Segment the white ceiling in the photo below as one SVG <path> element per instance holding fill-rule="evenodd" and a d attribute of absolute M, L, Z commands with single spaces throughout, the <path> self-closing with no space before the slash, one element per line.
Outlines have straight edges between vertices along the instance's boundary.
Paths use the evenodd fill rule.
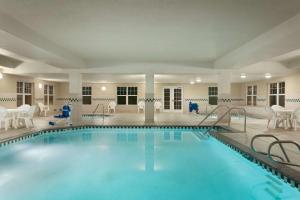
<path fill-rule="evenodd" d="M 0 10 L 41 35 L 89 63 L 100 63 L 121 62 L 154 62 L 193 63 L 208 61 L 213 61 L 286 20 L 300 12 L 300 0 L 294 0 L 23 0 L 0 0 Z"/>

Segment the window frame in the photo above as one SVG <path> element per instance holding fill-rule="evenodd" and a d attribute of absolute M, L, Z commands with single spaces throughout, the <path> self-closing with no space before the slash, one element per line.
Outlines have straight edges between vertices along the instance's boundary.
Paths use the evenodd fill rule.
<path fill-rule="evenodd" d="M 92 86 L 82 86 L 82 104 L 85 105 L 92 105 Z M 85 102 L 85 98 L 89 99 L 89 101 L 87 102 Z"/>
<path fill-rule="evenodd" d="M 17 92 L 17 102 L 16 100 L 17 107 L 22 105 L 26 104 L 26 96 L 30 96 L 31 102 L 28 104 L 31 105 L 33 104 L 33 84 L 32 82 L 24 81 L 17 81 L 17 88 L 16 86 Z M 18 96 L 22 96 L 21 104 L 18 104 Z M 27 85 L 30 85 L 30 91 L 26 90 L 28 89 Z"/>
<path fill-rule="evenodd" d="M 50 84 L 45 84 L 44 87 L 44 105 L 50 106 L 54 105 L 54 86 Z M 50 97 L 52 97 L 52 101 L 50 104 Z M 50 92 L 50 88 L 52 88 L 52 92 Z"/>
<path fill-rule="evenodd" d="M 117 105 L 124 106 L 124 105 L 129 106 L 127 105 L 132 106 L 132 105 L 136 106 L 138 102 L 138 87 L 136 86 L 117 86 L 116 90 L 117 92 Z M 124 104 L 120 104 L 118 98 L 119 97 L 125 97 L 125 102 Z M 129 103 L 129 98 L 131 97 L 135 97 L 136 99 L 136 103 Z M 125 87 L 125 91 L 124 89 Z"/>
<path fill-rule="evenodd" d="M 273 106 L 271 104 L 270 98 L 272 97 L 275 97 L 276 104 L 272 104 L 275 105 L 279 105 L 283 107 L 285 107 L 285 94 L 286 96 L 285 87 L 285 81 L 280 81 L 276 82 L 270 82 L 268 85 L 268 97 L 269 95 L 268 102 L 269 106 Z M 282 96 L 284 97 L 283 101 L 283 105 L 280 105 L 280 97 Z M 272 90 L 274 91 L 271 91 Z"/>
<path fill-rule="evenodd" d="M 208 86 L 208 104 L 211 105 L 218 105 L 218 86 Z M 216 104 L 211 104 L 211 97 L 217 98 L 216 99 Z M 211 90 L 212 88 L 212 92 Z"/>
<path fill-rule="evenodd" d="M 249 106 L 257 106 L 257 93 L 258 89 L 257 85 L 247 85 L 246 90 L 246 105 Z M 250 105 L 248 102 L 248 96 L 250 99 Z M 249 92 L 248 88 L 249 89 L 250 87 L 251 89 L 250 94 Z"/>

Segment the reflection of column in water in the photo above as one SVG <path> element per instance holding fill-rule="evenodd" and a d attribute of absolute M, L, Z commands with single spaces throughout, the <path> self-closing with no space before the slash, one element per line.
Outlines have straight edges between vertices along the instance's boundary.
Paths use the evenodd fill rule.
<path fill-rule="evenodd" d="M 151 132 L 147 132 L 145 135 L 145 171 L 150 172 L 154 171 L 154 134 Z"/>

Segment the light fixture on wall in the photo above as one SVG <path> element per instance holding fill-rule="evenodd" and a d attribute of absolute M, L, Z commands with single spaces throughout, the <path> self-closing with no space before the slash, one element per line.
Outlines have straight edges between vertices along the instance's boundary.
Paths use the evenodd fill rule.
<path fill-rule="evenodd" d="M 0 81 L 3 77 L 3 75 L 0 71 Z"/>
<path fill-rule="evenodd" d="M 194 81 L 190 81 L 191 86 L 192 85 L 196 83 Z"/>
<path fill-rule="evenodd" d="M 241 73 L 240 78 L 245 79 L 247 77 L 245 73 Z"/>
<path fill-rule="evenodd" d="M 102 91 L 106 91 L 106 87 L 104 86 L 102 86 L 101 89 Z"/>
<path fill-rule="evenodd" d="M 197 78 L 196 81 L 198 83 L 202 82 L 203 81 L 199 78 Z"/>
<path fill-rule="evenodd" d="M 42 83 L 39 83 L 38 86 L 39 89 L 42 89 L 43 86 Z"/>
<path fill-rule="evenodd" d="M 269 73 L 266 73 L 265 76 L 266 79 L 269 79 L 273 76 Z"/>

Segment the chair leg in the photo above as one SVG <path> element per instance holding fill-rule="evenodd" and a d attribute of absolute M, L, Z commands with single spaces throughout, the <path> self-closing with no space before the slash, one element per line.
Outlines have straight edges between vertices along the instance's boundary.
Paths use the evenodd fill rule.
<path fill-rule="evenodd" d="M 32 124 L 31 119 L 25 118 L 27 119 L 24 119 L 25 124 L 26 128 L 30 128 L 31 126 L 31 122 Z"/>
<path fill-rule="evenodd" d="M 6 132 L 8 130 L 8 126 L 9 120 L 5 120 L 5 123 L 4 126 Z"/>
<path fill-rule="evenodd" d="M 267 128 L 269 128 L 269 124 L 271 120 L 269 119 L 267 123 Z"/>

